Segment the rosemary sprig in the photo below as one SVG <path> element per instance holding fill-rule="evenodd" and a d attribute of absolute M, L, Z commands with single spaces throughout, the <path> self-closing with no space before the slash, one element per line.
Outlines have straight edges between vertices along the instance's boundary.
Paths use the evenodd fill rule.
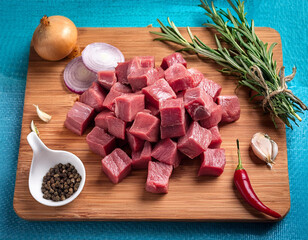
<path fill-rule="evenodd" d="M 286 82 L 290 81 L 295 77 L 296 69 L 294 66 L 292 75 L 285 76 L 283 67 L 276 73 L 276 61 L 273 60 L 273 49 L 277 43 L 273 43 L 270 47 L 267 43 L 262 42 L 255 33 L 254 23 L 253 19 L 250 26 L 245 16 L 244 3 L 239 0 L 235 4 L 230 0 L 228 0 L 229 4 L 236 13 L 237 16 L 233 16 L 228 8 L 226 12 L 221 9 L 217 10 L 213 3 L 209 5 L 206 0 L 200 0 L 202 8 L 206 11 L 205 14 L 213 21 L 203 25 L 214 28 L 218 33 L 215 38 L 217 49 L 214 49 L 208 46 L 195 35 L 193 35 L 189 27 L 186 28 L 191 41 L 186 40 L 172 21 L 168 18 L 169 26 L 166 26 L 158 19 L 162 32 L 150 32 L 161 37 L 154 39 L 161 41 L 170 41 L 185 47 L 178 51 L 191 51 L 209 58 L 213 60 L 224 68 L 219 71 L 228 74 L 235 74 L 240 76 L 239 84 L 247 87 L 257 92 L 251 99 L 261 95 L 264 99 L 261 104 L 265 112 L 269 112 L 276 127 L 275 118 L 279 117 L 288 127 L 292 128 L 291 121 L 298 125 L 296 121 L 301 119 L 298 113 L 303 113 L 307 108 L 303 102 L 292 93 L 287 87 Z M 222 42 L 228 43 L 229 48 L 223 47 Z"/>

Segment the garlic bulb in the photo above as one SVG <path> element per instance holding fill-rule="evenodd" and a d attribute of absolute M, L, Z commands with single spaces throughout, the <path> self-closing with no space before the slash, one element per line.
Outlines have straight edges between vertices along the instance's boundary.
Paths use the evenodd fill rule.
<path fill-rule="evenodd" d="M 266 162 L 269 167 L 272 168 L 272 164 L 274 164 L 274 161 L 278 153 L 278 145 L 266 134 L 258 132 L 259 133 L 254 134 L 251 140 L 251 147 L 255 155 L 260 159 Z"/>

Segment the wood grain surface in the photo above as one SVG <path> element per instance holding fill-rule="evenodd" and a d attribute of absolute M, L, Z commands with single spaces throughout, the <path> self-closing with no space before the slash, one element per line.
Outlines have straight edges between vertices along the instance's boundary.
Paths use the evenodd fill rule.
<path fill-rule="evenodd" d="M 284 216 L 288 213 L 290 206 L 290 199 L 285 128 L 283 124 L 278 123 L 278 129 L 274 128 L 270 118 L 248 101 L 249 94 L 247 89 L 241 89 L 236 92 L 240 99 L 241 109 L 241 117 L 237 122 L 220 127 L 223 142 L 222 147 L 226 149 L 226 155 L 227 163 L 223 174 L 219 177 L 197 177 L 197 172 L 200 164 L 200 160 L 186 160 L 173 172 L 170 181 L 168 194 L 160 195 L 145 192 L 146 170 L 132 171 L 130 175 L 117 185 L 111 183 L 101 170 L 101 158 L 90 151 L 85 140 L 86 134 L 89 130 L 81 137 L 74 134 L 65 128 L 63 124 L 66 114 L 78 96 L 68 91 L 63 83 L 62 73 L 69 60 L 64 60 L 56 62 L 48 62 L 41 59 L 35 52 L 31 45 L 27 79 L 22 126 L 13 208 L 20 217 L 29 220 L 177 220 L 200 221 L 274 221 L 276 220 L 256 211 L 245 202 L 239 195 L 233 185 L 233 174 L 237 164 L 236 145 L 236 137 L 240 140 L 242 159 L 256 193 L 264 203 Z M 26 137 L 30 130 L 30 120 L 34 120 L 40 132 L 41 138 L 47 146 L 53 149 L 70 151 L 78 156 L 84 163 L 87 175 L 86 183 L 82 192 L 77 199 L 65 206 L 55 208 L 42 205 L 34 200 L 30 194 L 28 187 L 28 178 L 32 155 L 31 149 L 27 142 Z M 79 44 L 83 48 L 88 44 L 94 42 L 106 42 L 119 48 L 127 60 L 138 55 L 154 55 L 158 66 L 164 56 L 172 53 L 178 46 L 152 41 L 155 36 L 151 35 L 148 28 L 79 28 Z M 279 153 L 273 170 L 269 170 L 263 162 L 254 158 L 249 149 L 249 142 L 253 134 L 259 131 L 268 133 L 277 143 L 279 147 Z M 207 77 L 217 82 L 223 86 L 222 94 L 234 94 L 236 83 L 236 78 L 223 75 L 217 71 L 220 67 L 211 61 L 199 58 L 195 55 L 183 54 L 190 67 L 194 67 L 200 70 Z M 277 62 L 278 67 L 282 66 L 282 47 L 279 33 L 270 28 L 257 28 L 256 32 L 262 40 L 270 43 L 275 42 L 279 43 L 274 50 L 274 58 Z M 192 28 L 193 32 L 211 46 L 215 46 L 213 35 L 210 29 L 200 28 Z M 46 124 L 39 120 L 32 104 L 38 104 L 41 109 L 52 115 L 52 121 Z M 184 33 L 186 29 L 180 29 Z"/>

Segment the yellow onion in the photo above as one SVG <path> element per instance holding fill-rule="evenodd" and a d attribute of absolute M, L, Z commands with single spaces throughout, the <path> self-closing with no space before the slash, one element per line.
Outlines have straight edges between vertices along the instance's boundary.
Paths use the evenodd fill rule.
<path fill-rule="evenodd" d="M 73 22 L 69 19 L 63 16 L 49 16 L 51 17 L 44 16 L 41 20 L 33 35 L 33 42 L 34 48 L 38 55 L 42 58 L 46 60 L 52 61 L 56 61 L 64 58 L 70 54 L 76 47 L 77 41 L 77 29 Z"/>

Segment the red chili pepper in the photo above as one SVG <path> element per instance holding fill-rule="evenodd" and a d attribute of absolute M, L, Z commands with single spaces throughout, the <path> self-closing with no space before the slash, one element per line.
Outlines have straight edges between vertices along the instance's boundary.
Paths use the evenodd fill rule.
<path fill-rule="evenodd" d="M 241 158 L 240 154 L 239 145 L 239 141 L 237 138 L 238 165 L 234 174 L 234 182 L 238 190 L 244 199 L 253 207 L 259 211 L 264 213 L 275 218 L 281 218 L 280 214 L 272 210 L 263 204 L 259 199 L 255 193 L 251 185 L 248 175 L 246 171 L 242 166 Z"/>

